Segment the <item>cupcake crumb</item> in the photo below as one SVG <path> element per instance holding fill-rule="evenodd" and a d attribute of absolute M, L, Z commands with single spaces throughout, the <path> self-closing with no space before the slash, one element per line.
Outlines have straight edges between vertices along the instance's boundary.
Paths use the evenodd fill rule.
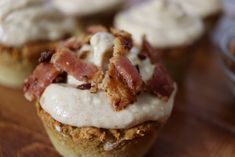
<path fill-rule="evenodd" d="M 56 131 L 59 132 L 61 132 L 61 127 L 58 125 L 56 125 L 54 126 Z"/>

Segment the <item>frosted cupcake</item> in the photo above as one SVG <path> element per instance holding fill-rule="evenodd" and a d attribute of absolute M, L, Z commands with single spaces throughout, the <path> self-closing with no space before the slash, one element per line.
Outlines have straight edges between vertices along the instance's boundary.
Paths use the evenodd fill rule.
<path fill-rule="evenodd" d="M 37 58 L 39 57 L 41 52 L 45 50 L 49 50 L 54 48 L 58 39 L 62 39 L 73 32 L 75 30 L 76 26 L 75 20 L 68 18 L 64 16 L 57 10 L 46 0 L 1 0 L 0 3 L 0 83 L 4 85 L 13 87 L 17 87 L 23 84 L 23 80 L 28 76 L 31 71 L 35 66 L 37 62 Z"/>
<path fill-rule="evenodd" d="M 122 12 L 117 15 L 115 19 L 115 25 L 117 28 L 132 32 L 134 40 L 138 45 L 146 45 L 143 36 L 146 36 L 146 38 L 154 48 L 157 57 L 162 58 L 173 77 L 177 80 L 181 80 L 186 72 L 186 68 L 190 62 L 191 57 L 193 53 L 194 49 L 204 32 L 204 26 L 202 21 L 198 17 L 194 17 L 184 12 L 180 6 L 176 4 L 169 0 L 155 0 L 146 2 Z"/>
<path fill-rule="evenodd" d="M 81 38 L 74 38 L 66 42 L 56 50 L 55 55 L 45 55 L 41 60 L 42 62 L 28 78 L 25 82 L 24 90 L 26 98 L 30 101 L 36 101 L 39 116 L 42 120 L 50 138 L 57 151 L 63 156 L 75 157 L 79 156 L 94 157 L 142 157 L 151 147 L 159 133 L 160 128 L 164 125 L 171 113 L 173 106 L 176 90 L 176 86 L 160 63 L 152 64 L 152 57 L 142 58 L 140 54 L 148 52 L 143 52 L 138 48 L 133 46 L 130 34 L 113 30 L 111 32 L 100 32 Z"/>
<path fill-rule="evenodd" d="M 112 19 L 114 15 L 114 13 L 120 9 L 123 5 L 125 1 L 126 0 L 89 0 L 91 1 L 83 0 L 53 0 L 55 5 L 56 6 L 63 12 L 68 15 L 78 17 L 84 26 L 86 26 L 92 24 L 102 24 L 109 25 L 109 27 L 112 23 Z"/>
<path fill-rule="evenodd" d="M 223 5 L 222 0 L 172 0 L 174 1 L 180 5 L 181 5 L 184 10 L 188 13 L 194 16 L 197 16 L 203 19 L 206 24 L 208 30 L 212 29 L 212 27 L 216 24 L 222 13 L 223 9 Z"/>

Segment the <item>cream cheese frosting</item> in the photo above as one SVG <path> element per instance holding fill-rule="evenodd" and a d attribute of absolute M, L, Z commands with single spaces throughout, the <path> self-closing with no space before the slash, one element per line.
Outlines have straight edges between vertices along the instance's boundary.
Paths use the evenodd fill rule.
<path fill-rule="evenodd" d="M 68 85 L 58 84 L 52 84 L 47 87 L 40 100 L 41 107 L 48 113 L 56 120 L 62 123 L 78 127 L 93 127 L 111 129 L 122 129 L 129 128 L 147 121 L 164 121 L 168 118 L 171 113 L 173 105 L 176 89 L 173 93 L 170 98 L 166 101 L 159 99 L 155 96 L 148 94 L 141 94 L 138 98 L 137 102 L 129 106 L 125 109 L 119 112 L 114 111 L 112 107 L 111 103 L 104 92 L 99 92 L 95 94 L 91 94 L 89 90 L 80 90 Z"/>
<path fill-rule="evenodd" d="M 103 12 L 107 10 L 112 10 L 112 9 L 120 6 L 124 1 L 124 0 L 86 0 L 54 0 L 55 5 L 62 11 L 65 13 L 69 15 L 78 16 L 85 16 L 97 13 Z"/>
<path fill-rule="evenodd" d="M 217 13 L 221 12 L 223 7 L 222 0 L 172 0 L 175 1 L 177 3 L 179 3 L 185 11 L 192 15 L 202 17 L 200 18 L 205 18 L 211 15 L 217 14 Z"/>
<path fill-rule="evenodd" d="M 40 99 L 41 107 L 56 120 L 62 123 L 78 127 L 94 127 L 112 129 L 120 129 L 129 128 L 147 121 L 160 121 L 164 122 L 169 116 L 172 110 L 176 89 L 176 84 L 175 89 L 168 100 L 163 100 L 151 94 L 143 92 L 137 97 L 137 101 L 126 108 L 118 112 L 113 109 L 112 104 L 105 91 L 101 90 L 94 94 L 93 94 L 88 90 L 82 90 L 75 88 L 79 85 L 84 84 L 84 82 L 79 81 L 69 74 L 67 78 L 67 83 L 63 84 L 55 83 L 48 86 L 45 90 Z M 94 63 L 98 63 L 97 66 L 101 68 L 103 63 L 103 57 L 107 50 L 113 47 L 114 36 L 109 33 L 104 32 L 100 33 L 97 33 L 91 37 L 90 45 L 84 45 L 85 48 L 82 47 L 80 51 L 83 50 L 90 51 L 86 61 Z M 138 58 L 139 48 L 133 47 L 130 51 L 127 56 L 133 65 L 138 65 L 140 74 L 144 82 L 150 80 L 154 72 L 155 66 L 151 63 L 149 59 L 141 60 Z M 94 61 L 94 56 L 98 60 Z"/>
<path fill-rule="evenodd" d="M 117 15 L 115 19 L 115 26 L 120 29 L 126 30 L 132 34 L 135 41 L 139 44 L 141 44 L 143 35 L 145 35 L 150 43 L 155 47 L 163 48 L 167 47 L 178 46 L 184 46 L 192 43 L 200 38 L 204 31 L 204 27 L 203 23 L 199 18 L 191 16 L 184 12 L 180 6 L 176 4 L 169 0 L 154 0 L 146 2 L 122 12 Z"/>
<path fill-rule="evenodd" d="M 66 17 L 60 12 L 47 0 L 1 0 L 0 3 L 0 43 L 9 46 L 15 47 L 19 47 L 28 42 L 38 41 L 43 40 L 56 40 L 61 38 L 68 34 L 72 33 L 76 27 L 76 20 L 69 17 Z"/>

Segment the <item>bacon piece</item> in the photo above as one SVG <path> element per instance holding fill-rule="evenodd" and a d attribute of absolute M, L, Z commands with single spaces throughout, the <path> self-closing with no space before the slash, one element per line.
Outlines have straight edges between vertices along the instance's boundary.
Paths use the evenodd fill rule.
<path fill-rule="evenodd" d="M 160 55 L 160 50 L 158 50 L 154 49 L 151 45 L 146 39 L 145 36 L 143 39 L 142 46 L 141 50 L 138 56 L 139 58 L 143 60 L 149 57 L 152 63 L 157 63 L 159 61 Z"/>
<path fill-rule="evenodd" d="M 135 66 L 133 65 L 127 57 L 120 56 L 118 57 L 113 57 L 111 60 L 111 61 L 114 65 L 117 71 L 123 78 L 127 84 L 127 86 L 131 89 L 135 91 L 135 93 L 138 93 L 141 89 L 143 82 L 139 73 Z"/>
<path fill-rule="evenodd" d="M 160 64 L 156 64 L 156 65 L 152 79 L 147 83 L 147 90 L 148 90 L 152 93 L 160 98 L 167 99 L 169 98 L 172 93 L 174 89 L 173 82 L 169 75 L 167 73 L 164 67 Z"/>
<path fill-rule="evenodd" d="M 92 25 L 94 26 L 90 26 L 87 28 L 87 32 L 91 34 L 94 34 L 100 32 L 108 32 L 108 30 L 104 27 L 100 25 Z"/>
<path fill-rule="evenodd" d="M 42 63 L 40 64 L 39 64 L 31 75 L 25 80 L 24 89 L 26 99 L 30 100 L 28 101 L 32 101 L 38 99 L 40 99 L 39 98 L 47 86 L 53 82 L 53 80 L 61 73 L 50 63 Z"/>
<path fill-rule="evenodd" d="M 69 50 L 76 51 L 80 49 L 82 45 L 82 44 L 78 38 L 74 37 L 72 38 L 71 38 L 63 43 L 63 46 L 69 49 Z"/>
<path fill-rule="evenodd" d="M 110 63 L 108 72 L 107 72 L 103 81 L 104 86 L 105 90 L 111 101 L 113 106 L 116 111 L 119 111 L 123 109 L 127 106 L 137 100 L 134 92 L 127 86 L 125 81 L 119 73 L 115 67 L 114 64 Z"/>
<path fill-rule="evenodd" d="M 53 56 L 51 61 L 59 70 L 64 71 L 65 71 L 76 78 L 77 80 L 81 81 L 85 81 L 92 80 L 94 75 L 95 75 L 98 70 L 96 66 L 92 64 L 87 63 L 84 61 L 76 57 L 75 53 L 72 52 L 66 49 L 59 49 Z"/>

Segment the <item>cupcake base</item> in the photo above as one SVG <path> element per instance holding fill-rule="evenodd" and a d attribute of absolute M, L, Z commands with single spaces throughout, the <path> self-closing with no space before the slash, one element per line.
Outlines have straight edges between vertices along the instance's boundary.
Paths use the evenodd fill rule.
<path fill-rule="evenodd" d="M 91 141 L 85 141 L 87 140 L 82 141 L 74 142 L 71 137 L 67 137 L 60 134 L 56 131 L 46 126 L 45 127 L 47 132 L 49 136 L 51 141 L 53 144 L 55 148 L 62 156 L 69 157 L 143 157 L 149 150 L 152 146 L 155 141 L 156 137 L 156 134 L 150 134 L 130 141 L 120 148 L 116 150 L 112 151 L 105 151 L 102 145 L 99 144 L 99 142 Z"/>
<path fill-rule="evenodd" d="M 23 47 L 19 48 L 13 48 L 0 45 L 0 84 L 10 87 L 19 87 L 23 84 L 24 80 L 38 63 L 38 59 L 41 53 L 41 52 L 52 49 L 54 48 L 56 44 L 55 43 L 47 42 L 37 42 L 39 43 L 34 43 L 28 44 Z"/>
<path fill-rule="evenodd" d="M 42 109 L 41 109 L 39 104 L 37 104 L 38 114 L 42 121 L 51 141 L 55 148 L 62 156 L 69 157 L 143 157 L 147 153 L 154 143 L 162 125 L 157 122 L 147 122 L 141 125 L 128 129 L 119 129 L 115 130 L 94 128 L 90 127 L 86 128 L 79 128 L 66 125 L 62 124 L 55 120 Z"/>

